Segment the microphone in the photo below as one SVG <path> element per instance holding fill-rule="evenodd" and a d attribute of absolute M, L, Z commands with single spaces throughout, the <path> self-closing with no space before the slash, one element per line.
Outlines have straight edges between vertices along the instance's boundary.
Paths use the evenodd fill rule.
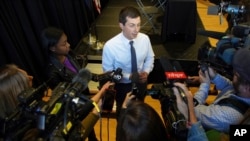
<path fill-rule="evenodd" d="M 78 73 L 72 80 L 71 87 L 68 92 L 69 96 L 74 97 L 76 94 L 81 92 L 87 88 L 88 84 L 92 77 L 92 73 L 87 69 L 81 69 L 81 71 L 80 69 Z"/>
<path fill-rule="evenodd" d="M 219 32 L 215 31 L 201 30 L 197 32 L 199 33 L 197 34 L 202 35 L 208 37 L 210 37 L 216 39 L 220 39 L 227 35 L 226 33 Z"/>
<path fill-rule="evenodd" d="M 98 74 L 92 73 L 92 79 L 91 80 L 95 82 L 98 82 L 102 80 L 109 79 L 111 74 L 113 73 L 113 71 L 109 71 L 101 74 Z"/>
<path fill-rule="evenodd" d="M 187 77 L 183 71 L 180 71 L 180 67 L 181 69 L 180 65 L 174 66 L 178 68 L 178 70 L 177 72 L 176 68 L 174 68 L 167 57 L 161 57 L 160 60 L 161 65 L 163 68 L 165 72 L 166 79 L 169 80 L 183 80 L 187 78 Z"/>
<path fill-rule="evenodd" d="M 117 83 L 121 80 L 123 76 L 122 73 L 122 69 L 120 68 L 115 69 L 117 70 L 110 71 L 100 74 L 98 74 L 92 73 L 92 77 L 91 80 L 95 82 L 98 82 L 104 80 L 109 80 L 114 82 Z"/>
<path fill-rule="evenodd" d="M 132 73 L 131 77 L 130 78 L 130 79 L 132 83 L 136 83 L 139 82 L 139 73 L 138 72 Z"/>
<path fill-rule="evenodd" d="M 174 70 L 177 72 L 175 73 L 179 72 L 178 73 L 177 77 L 179 78 L 175 78 L 181 80 L 186 80 L 187 78 L 187 76 L 183 70 L 183 69 L 179 62 L 175 60 L 174 62 L 173 60 L 173 64 Z"/>
<path fill-rule="evenodd" d="M 113 82 L 117 83 L 121 80 L 123 76 L 122 73 L 122 69 L 121 68 L 117 68 L 114 72 L 113 70 L 113 74 L 111 75 L 112 81 L 115 81 Z"/>

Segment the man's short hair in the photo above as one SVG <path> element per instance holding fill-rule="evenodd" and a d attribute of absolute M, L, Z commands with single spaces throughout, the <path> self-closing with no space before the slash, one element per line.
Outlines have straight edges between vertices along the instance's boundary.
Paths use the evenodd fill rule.
<path fill-rule="evenodd" d="M 141 15 L 140 11 L 136 8 L 131 6 L 127 6 L 127 7 L 122 8 L 119 14 L 119 23 L 122 23 L 124 26 L 127 21 L 126 17 L 127 19 L 127 17 L 134 18 L 141 17 Z"/>

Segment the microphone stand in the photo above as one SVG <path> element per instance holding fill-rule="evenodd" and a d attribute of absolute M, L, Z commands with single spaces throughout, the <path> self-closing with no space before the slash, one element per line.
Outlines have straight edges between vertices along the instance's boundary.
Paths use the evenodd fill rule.
<path fill-rule="evenodd" d="M 90 9 L 91 11 L 93 23 L 93 25 L 88 25 L 89 29 L 89 33 L 87 37 L 84 38 L 85 43 L 87 43 L 92 49 L 97 50 L 102 50 L 104 45 L 104 42 L 101 42 L 99 41 L 96 27 L 96 22 L 95 17 L 94 10 L 93 1 L 91 0 L 90 4 L 90 8 L 91 7 L 93 8 L 92 10 Z M 92 30 L 92 26 L 94 30 L 94 36 L 91 34 Z"/>

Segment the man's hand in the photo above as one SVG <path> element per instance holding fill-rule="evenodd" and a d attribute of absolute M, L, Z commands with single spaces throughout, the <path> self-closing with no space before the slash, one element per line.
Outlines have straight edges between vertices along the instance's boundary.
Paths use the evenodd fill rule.
<path fill-rule="evenodd" d="M 140 73 L 139 74 L 139 82 L 143 83 L 147 82 L 148 74 L 147 72 L 142 72 Z"/>

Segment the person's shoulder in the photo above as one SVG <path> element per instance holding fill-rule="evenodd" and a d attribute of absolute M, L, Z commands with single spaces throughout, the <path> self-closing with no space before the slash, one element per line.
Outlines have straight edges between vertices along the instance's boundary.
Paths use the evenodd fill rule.
<path fill-rule="evenodd" d="M 106 41 L 106 43 L 115 41 L 121 38 L 122 37 L 122 33 L 119 33 L 117 34 L 109 39 L 109 40 Z"/>
<path fill-rule="evenodd" d="M 113 46 L 113 45 L 121 42 L 122 38 L 122 34 L 120 33 L 116 35 L 111 38 L 105 42 L 104 47 L 109 46 Z"/>
<path fill-rule="evenodd" d="M 138 37 L 144 39 L 149 39 L 149 36 L 147 34 L 140 32 L 139 32 L 137 36 Z"/>

